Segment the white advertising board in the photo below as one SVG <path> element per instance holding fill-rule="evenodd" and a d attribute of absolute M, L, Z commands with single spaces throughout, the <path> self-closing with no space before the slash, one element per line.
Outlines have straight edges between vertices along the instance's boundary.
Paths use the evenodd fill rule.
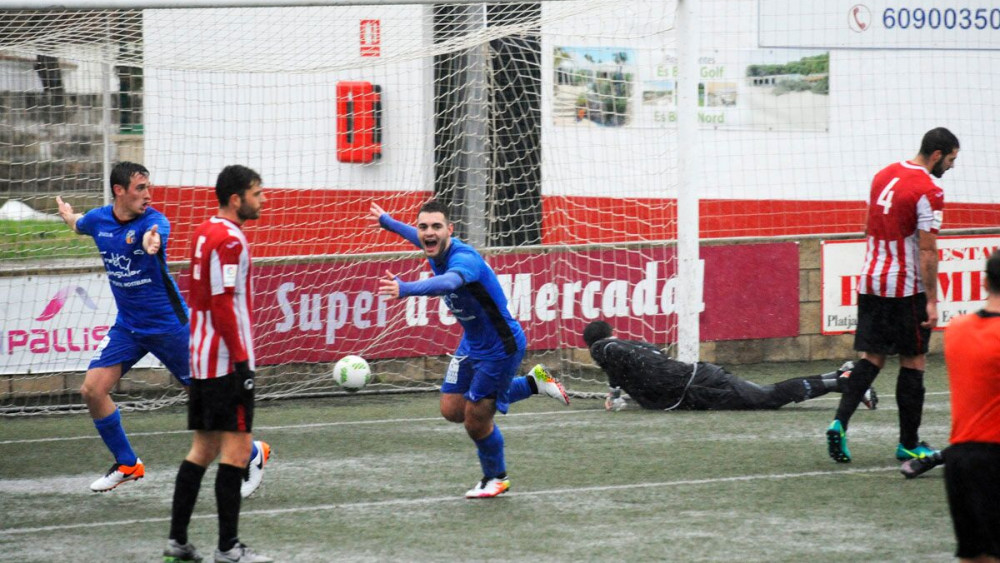
<path fill-rule="evenodd" d="M 110 327 L 114 324 L 117 311 L 106 275 L 93 273 L 62 276 L 32 276 L 0 278 L 0 316 L 3 320 L 0 330 L 0 374 L 18 374 L 75 371 L 85 371 L 91 358 Z M 148 367 L 161 365 L 148 354 L 136 367 Z"/>
<path fill-rule="evenodd" d="M 977 311 L 982 305 L 986 295 L 983 286 L 985 262 L 989 255 L 1000 246 L 1000 236 L 946 236 L 938 238 L 939 261 L 938 282 L 938 329 L 944 329 L 954 317 Z M 821 330 L 823 334 L 839 334 L 854 331 L 857 321 L 857 289 L 866 246 L 865 240 L 844 240 L 840 241 L 824 241 L 822 245 L 821 265 L 822 273 Z"/>
<path fill-rule="evenodd" d="M 759 43 L 761 47 L 856 49 L 917 49 L 1000 50 L 1000 5 L 979 0 L 919 1 L 859 0 L 759 0 Z"/>

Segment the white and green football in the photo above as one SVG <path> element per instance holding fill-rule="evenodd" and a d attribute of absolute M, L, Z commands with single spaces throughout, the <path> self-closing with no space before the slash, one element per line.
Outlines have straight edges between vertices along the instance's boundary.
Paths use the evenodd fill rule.
<path fill-rule="evenodd" d="M 357 391 L 363 388 L 371 381 L 372 377 L 370 366 L 364 358 L 356 355 L 348 355 L 341 359 L 335 364 L 333 372 L 334 378 L 340 386 L 349 391 Z"/>

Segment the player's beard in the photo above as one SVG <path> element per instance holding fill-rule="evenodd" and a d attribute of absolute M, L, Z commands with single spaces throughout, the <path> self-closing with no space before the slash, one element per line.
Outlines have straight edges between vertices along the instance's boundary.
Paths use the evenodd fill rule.
<path fill-rule="evenodd" d="M 942 158 L 933 166 L 931 170 L 931 174 L 937 178 L 941 178 L 946 171 L 943 165 L 944 159 Z"/>
<path fill-rule="evenodd" d="M 241 200 L 241 204 L 236 212 L 239 219 L 244 222 L 248 220 L 255 220 L 259 218 L 260 214 L 260 208 L 253 209 L 245 200 Z"/>

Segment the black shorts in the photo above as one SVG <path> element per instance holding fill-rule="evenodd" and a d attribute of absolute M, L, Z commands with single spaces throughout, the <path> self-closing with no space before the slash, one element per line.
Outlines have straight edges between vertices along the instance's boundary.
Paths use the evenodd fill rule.
<path fill-rule="evenodd" d="M 1000 558 L 1000 444 L 992 443 L 969 442 L 953 445 L 944 451 L 944 472 L 946 492 L 957 541 L 956 556 L 960 558 L 973 558 L 982 554 Z"/>
<path fill-rule="evenodd" d="M 902 298 L 889 298 L 863 294 L 858 294 L 858 323 L 855 335 L 854 346 L 855 351 L 886 355 L 918 356 L 927 353 L 931 329 L 920 327 L 921 323 L 927 320 L 926 295 L 921 293 L 916 295 Z"/>
<path fill-rule="evenodd" d="M 254 412 L 254 381 L 252 376 L 245 377 L 232 373 L 225 376 L 211 379 L 192 379 L 188 407 L 188 430 L 251 432 Z"/>

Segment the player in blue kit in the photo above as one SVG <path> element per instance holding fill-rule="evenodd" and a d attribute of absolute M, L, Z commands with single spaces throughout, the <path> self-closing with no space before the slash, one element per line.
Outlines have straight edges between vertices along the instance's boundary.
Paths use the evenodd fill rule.
<path fill-rule="evenodd" d="M 561 384 L 550 376 L 542 365 L 534 366 L 528 376 L 515 377 L 526 349 L 526 337 L 520 325 L 510 314 L 505 296 L 495 273 L 474 248 L 452 237 L 454 226 L 449 220 L 447 208 L 437 200 L 430 200 L 420 208 L 415 227 L 397 221 L 376 204 L 371 204 L 371 217 L 383 228 L 399 235 L 423 250 L 435 275 L 427 280 L 406 282 L 389 273 L 380 282 L 379 293 L 396 298 L 415 296 L 440 296 L 463 328 L 463 335 L 449 366 L 441 389 L 440 408 L 443 417 L 450 422 L 462 423 L 476 445 L 484 477 L 465 496 L 469 498 L 491 498 L 506 492 L 510 486 L 505 464 L 503 435 L 493 421 L 496 410 L 506 413 L 510 404 L 541 392 L 568 405 L 569 400 Z"/>
<path fill-rule="evenodd" d="M 80 391 L 100 436 L 116 460 L 107 474 L 91 483 L 90 490 L 105 493 L 126 482 L 141 479 L 145 474 L 145 467 L 134 451 L 123 429 L 120 412 L 109 394 L 121 377 L 149 352 L 158 358 L 184 387 L 190 385 L 188 308 L 167 268 L 166 254 L 171 225 L 163 214 L 151 207 L 151 187 L 148 170 L 141 164 L 122 162 L 114 166 L 110 175 L 113 203 L 82 214 L 74 213 L 72 206 L 57 196 L 59 214 L 70 228 L 80 234 L 91 236 L 101 254 L 117 309 L 115 322 L 97 349 L 89 365 Z M 256 442 L 254 455 L 263 458 L 267 452 L 258 450 Z M 259 486 L 260 475 L 247 474 L 254 479 Z M 255 467 L 254 461 L 261 461 L 252 456 L 250 468 Z M 270 450 L 261 443 L 261 450 Z"/>

